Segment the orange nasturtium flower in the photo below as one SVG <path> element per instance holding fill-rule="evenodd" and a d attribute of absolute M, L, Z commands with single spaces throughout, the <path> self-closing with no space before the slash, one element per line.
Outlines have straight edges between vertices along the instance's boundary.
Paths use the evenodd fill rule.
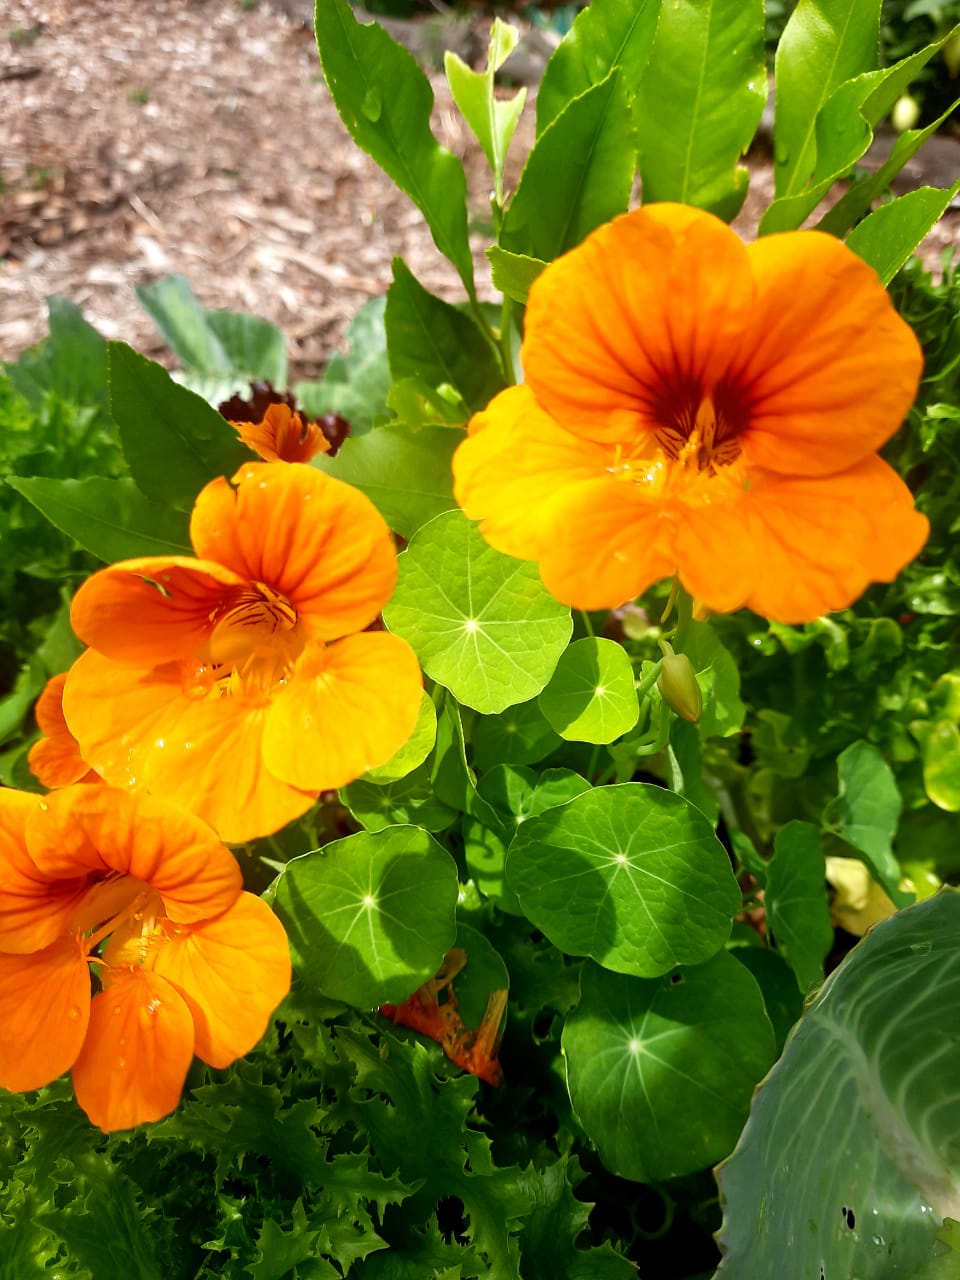
<path fill-rule="evenodd" d="M 922 547 L 929 528 L 904 483 L 874 452 L 897 430 L 914 397 L 922 365 L 921 349 L 870 267 L 836 239 L 814 230 L 771 235 L 747 246 L 717 217 L 666 202 L 631 212 L 600 228 L 542 272 L 530 292 L 522 354 L 526 384 L 506 390 L 475 418 L 454 459 L 455 496 L 492 546 L 509 555 L 537 561 L 545 584 L 560 600 L 583 609 L 614 608 L 670 574 L 708 608 L 722 613 L 745 606 L 780 622 L 798 623 L 850 604 L 871 581 L 890 581 Z"/>
<path fill-rule="evenodd" d="M 100 782 L 100 778 L 81 757 L 78 744 L 66 723 L 62 707 L 62 699 L 67 673 L 59 673 L 49 680 L 37 701 L 34 712 L 37 723 L 43 735 L 29 750 L 28 761 L 31 771 L 46 787 L 53 788 L 66 786 L 76 782 Z"/>
<path fill-rule="evenodd" d="M 256 1045 L 290 986 L 289 948 L 282 925 L 259 897 L 244 892 L 237 861 L 206 824 L 183 810 L 152 797 L 101 786 L 71 786 L 43 797 L 0 788 L 0 1087 L 19 1092 L 39 1088 L 70 1069 L 77 1101 L 94 1124 L 108 1132 L 161 1118 L 176 1108 L 193 1055 L 220 1069 Z M 99 991 L 91 994 L 91 969 L 97 974 Z"/>
<path fill-rule="evenodd" d="M 308 421 L 284 402 L 268 404 L 261 420 L 257 423 L 230 420 L 243 443 L 265 461 L 306 462 L 318 454 L 330 451 L 331 445 L 318 423 Z"/>
<path fill-rule="evenodd" d="M 68 673 L 63 701 L 65 719 L 87 764 L 111 785 L 145 789 L 182 805 L 204 819 L 227 841 L 236 842 L 271 833 L 305 812 L 323 790 L 338 788 L 393 756 L 414 730 L 423 685 L 415 655 L 405 640 L 382 631 L 365 631 L 391 596 L 397 572 L 394 542 L 385 522 L 364 494 L 303 464 L 250 463 L 229 483 L 221 477 L 206 486 L 195 503 L 190 529 L 196 556 L 151 557 L 121 562 L 97 573 L 81 587 L 72 604 L 71 623 L 88 648 Z"/>

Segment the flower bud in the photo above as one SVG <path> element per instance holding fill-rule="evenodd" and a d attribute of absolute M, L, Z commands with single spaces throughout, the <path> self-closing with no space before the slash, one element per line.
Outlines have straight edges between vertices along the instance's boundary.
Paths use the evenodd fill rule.
<path fill-rule="evenodd" d="M 913 128 L 916 124 L 920 115 L 920 106 L 916 99 L 906 94 L 900 97 L 895 104 L 891 113 L 891 122 L 897 133 L 902 133 Z"/>
<path fill-rule="evenodd" d="M 676 714 L 690 723 L 698 723 L 702 710 L 702 694 L 690 659 L 684 654 L 676 654 L 668 642 L 660 641 L 664 653 L 658 685 L 662 697 Z"/>

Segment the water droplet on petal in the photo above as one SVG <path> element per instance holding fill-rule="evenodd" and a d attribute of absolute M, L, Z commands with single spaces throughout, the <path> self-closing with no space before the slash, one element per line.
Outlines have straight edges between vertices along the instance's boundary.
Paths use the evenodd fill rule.
<path fill-rule="evenodd" d="M 120 1015 L 122 1012 L 122 1007 L 118 1005 L 119 1006 L 114 1006 L 113 1011 L 114 1015 Z"/>
<path fill-rule="evenodd" d="M 81 1009 L 77 1006 L 73 1006 L 69 1009 L 68 1016 L 73 1021 L 78 1021 L 81 1017 Z"/>
<path fill-rule="evenodd" d="M 126 1069 L 127 1063 L 125 1059 L 121 1057 L 117 1059 L 116 1063 L 116 1067 L 118 1071 L 122 1071 Z"/>

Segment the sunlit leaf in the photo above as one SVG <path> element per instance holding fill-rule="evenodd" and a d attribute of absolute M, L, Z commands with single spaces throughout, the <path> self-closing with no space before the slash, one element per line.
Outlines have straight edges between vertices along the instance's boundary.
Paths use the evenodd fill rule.
<path fill-rule="evenodd" d="M 539 697 L 540 709 L 555 731 L 564 739 L 594 743 L 609 743 L 631 729 L 638 719 L 639 706 L 631 663 L 622 646 L 606 639 L 587 637 L 576 641 L 563 652 L 550 681 Z"/>

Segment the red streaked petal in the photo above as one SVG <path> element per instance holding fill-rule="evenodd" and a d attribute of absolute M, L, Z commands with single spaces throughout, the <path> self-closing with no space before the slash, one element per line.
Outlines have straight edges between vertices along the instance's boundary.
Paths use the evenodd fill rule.
<path fill-rule="evenodd" d="M 193 1054 L 194 1032 L 191 1014 L 180 994 L 157 974 L 140 967 L 109 972 L 107 988 L 93 999 L 87 1038 L 71 1072 L 76 1099 L 92 1123 L 108 1133 L 164 1118 L 177 1107 Z"/>
<path fill-rule="evenodd" d="M 218 919 L 182 930 L 172 930 L 158 950 L 155 969 L 180 992 L 191 1012 L 195 1027 L 195 1055 L 213 1067 L 223 1068 L 248 1051 L 260 1040 L 274 1011 L 290 988 L 291 968 L 287 938 L 280 921 L 260 898 L 244 892 L 233 906 Z"/>
<path fill-rule="evenodd" d="M 90 973 L 80 942 L 75 939 L 60 939 L 50 946 L 29 955 L 0 954 L 0 1087 L 16 1092 L 38 1088 L 57 1078 L 72 1066 L 81 1050 L 87 1030 L 90 1010 Z"/>
<path fill-rule="evenodd" d="M 412 734 L 418 717 L 422 694 L 422 679 L 416 657 L 405 640 L 385 632 L 365 632 L 324 647 L 312 646 L 304 651 L 287 686 L 276 697 L 267 715 L 263 741 L 264 760 L 272 773 L 301 788 L 319 791 L 340 787 L 390 759 Z"/>
<path fill-rule="evenodd" d="M 191 522 L 191 536 L 198 554 L 228 566 L 239 575 L 264 584 L 291 601 L 313 639 L 330 640 L 363 629 L 378 615 L 392 592 L 396 579 L 396 554 L 390 530 L 371 502 L 360 491 L 305 464 L 252 463 L 241 469 L 230 485 L 224 478 L 210 482 L 198 496 Z"/>
<path fill-rule="evenodd" d="M 82 871 L 119 872 L 146 883 L 161 893 L 169 916 L 183 923 L 215 917 L 234 903 L 242 888 L 242 877 L 235 859 L 207 824 L 183 809 L 154 796 L 107 787 L 73 786 L 48 795 L 27 824 L 27 846 L 40 871 L 53 877 L 75 875 Z"/>
<path fill-rule="evenodd" d="M 212 628 L 211 617 L 230 589 L 242 584 L 242 579 L 221 565 L 182 557 L 150 557 L 121 562 L 96 573 L 81 586 L 71 606 L 71 625 L 78 636 L 92 648 L 119 662 L 152 666 L 200 653 Z"/>

